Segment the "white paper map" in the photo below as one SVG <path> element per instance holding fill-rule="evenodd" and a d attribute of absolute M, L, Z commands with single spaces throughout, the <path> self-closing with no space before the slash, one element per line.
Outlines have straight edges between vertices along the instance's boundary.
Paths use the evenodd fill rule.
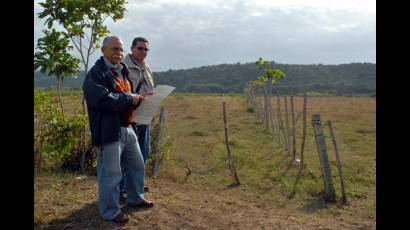
<path fill-rule="evenodd" d="M 146 96 L 144 101 L 141 102 L 140 106 L 136 109 L 135 114 L 133 121 L 139 124 L 145 124 L 149 125 L 151 122 L 153 118 L 154 114 L 159 108 L 163 99 L 169 95 L 169 94 L 176 88 L 171 86 L 165 85 L 159 85 L 153 89 L 153 95 L 147 96 Z"/>

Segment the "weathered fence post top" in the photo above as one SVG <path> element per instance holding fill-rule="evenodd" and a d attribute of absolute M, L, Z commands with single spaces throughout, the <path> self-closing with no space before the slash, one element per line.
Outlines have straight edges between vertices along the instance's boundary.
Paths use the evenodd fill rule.
<path fill-rule="evenodd" d="M 319 114 L 315 114 L 313 115 L 312 116 L 312 123 L 314 124 L 321 125 L 320 116 Z"/>

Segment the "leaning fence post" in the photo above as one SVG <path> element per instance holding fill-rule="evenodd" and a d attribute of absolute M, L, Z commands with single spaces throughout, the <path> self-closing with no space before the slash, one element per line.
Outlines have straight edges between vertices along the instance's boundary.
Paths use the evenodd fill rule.
<path fill-rule="evenodd" d="M 241 185 L 238 177 L 236 171 L 230 149 L 229 144 L 227 128 L 226 108 L 225 104 L 226 104 L 224 100 L 223 103 L 223 109 L 224 125 L 225 135 L 225 139 L 227 150 L 228 159 L 229 167 L 233 181 L 232 185 L 235 186 Z"/>
<path fill-rule="evenodd" d="M 337 166 L 340 179 L 342 195 L 342 204 L 346 204 L 347 202 L 346 194 L 345 192 L 344 179 L 342 173 L 342 168 L 338 150 L 336 140 L 330 120 L 328 120 L 328 124 L 330 132 L 332 139 L 335 152 L 336 156 Z"/>
<path fill-rule="evenodd" d="M 324 181 L 325 190 L 325 194 L 324 198 L 326 202 L 334 202 L 336 201 L 335 196 L 335 190 L 333 185 L 330 165 L 327 152 L 325 139 L 324 137 L 319 114 L 314 114 L 312 117 L 312 123 L 314 130 L 315 137 L 320 163 Z"/>

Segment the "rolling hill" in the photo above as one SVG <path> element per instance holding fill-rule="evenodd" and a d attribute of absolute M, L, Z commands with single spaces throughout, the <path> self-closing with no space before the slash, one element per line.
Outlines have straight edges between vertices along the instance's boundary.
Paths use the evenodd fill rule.
<path fill-rule="evenodd" d="M 327 65 L 317 64 L 309 65 L 279 64 L 273 63 L 275 68 L 283 70 L 287 77 L 280 82 L 279 88 L 287 88 L 287 86 L 292 80 L 295 92 L 313 91 L 334 94 L 364 94 L 375 93 L 376 89 L 376 64 L 370 63 L 356 63 L 333 65 Z M 154 72 L 156 84 L 165 84 L 175 86 L 177 92 L 214 93 L 242 93 L 244 88 L 248 82 L 255 79 L 263 72 L 257 69 L 254 63 L 248 63 L 242 64 L 238 63 L 236 64 L 224 64 L 199 67 L 195 68 Z M 42 88 L 57 87 L 57 82 L 54 77 L 48 76 L 39 72 L 35 72 L 34 83 L 35 87 Z M 84 77 L 83 71 L 77 78 L 65 77 L 63 86 L 67 88 L 81 88 Z"/>

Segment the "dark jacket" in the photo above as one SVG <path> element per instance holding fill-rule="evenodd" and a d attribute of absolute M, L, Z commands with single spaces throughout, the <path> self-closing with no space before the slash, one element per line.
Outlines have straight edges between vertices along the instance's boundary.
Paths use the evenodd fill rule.
<path fill-rule="evenodd" d="M 117 93 L 115 90 L 114 76 L 110 69 L 105 65 L 103 57 L 101 57 L 90 70 L 87 75 L 83 84 L 83 91 L 87 106 L 92 142 L 93 145 L 98 146 L 119 140 L 121 133 L 121 112 L 129 109 L 132 105 L 131 101 L 131 96 L 123 93 Z M 128 75 L 128 70 L 125 64 L 121 63 L 123 70 Z"/>

